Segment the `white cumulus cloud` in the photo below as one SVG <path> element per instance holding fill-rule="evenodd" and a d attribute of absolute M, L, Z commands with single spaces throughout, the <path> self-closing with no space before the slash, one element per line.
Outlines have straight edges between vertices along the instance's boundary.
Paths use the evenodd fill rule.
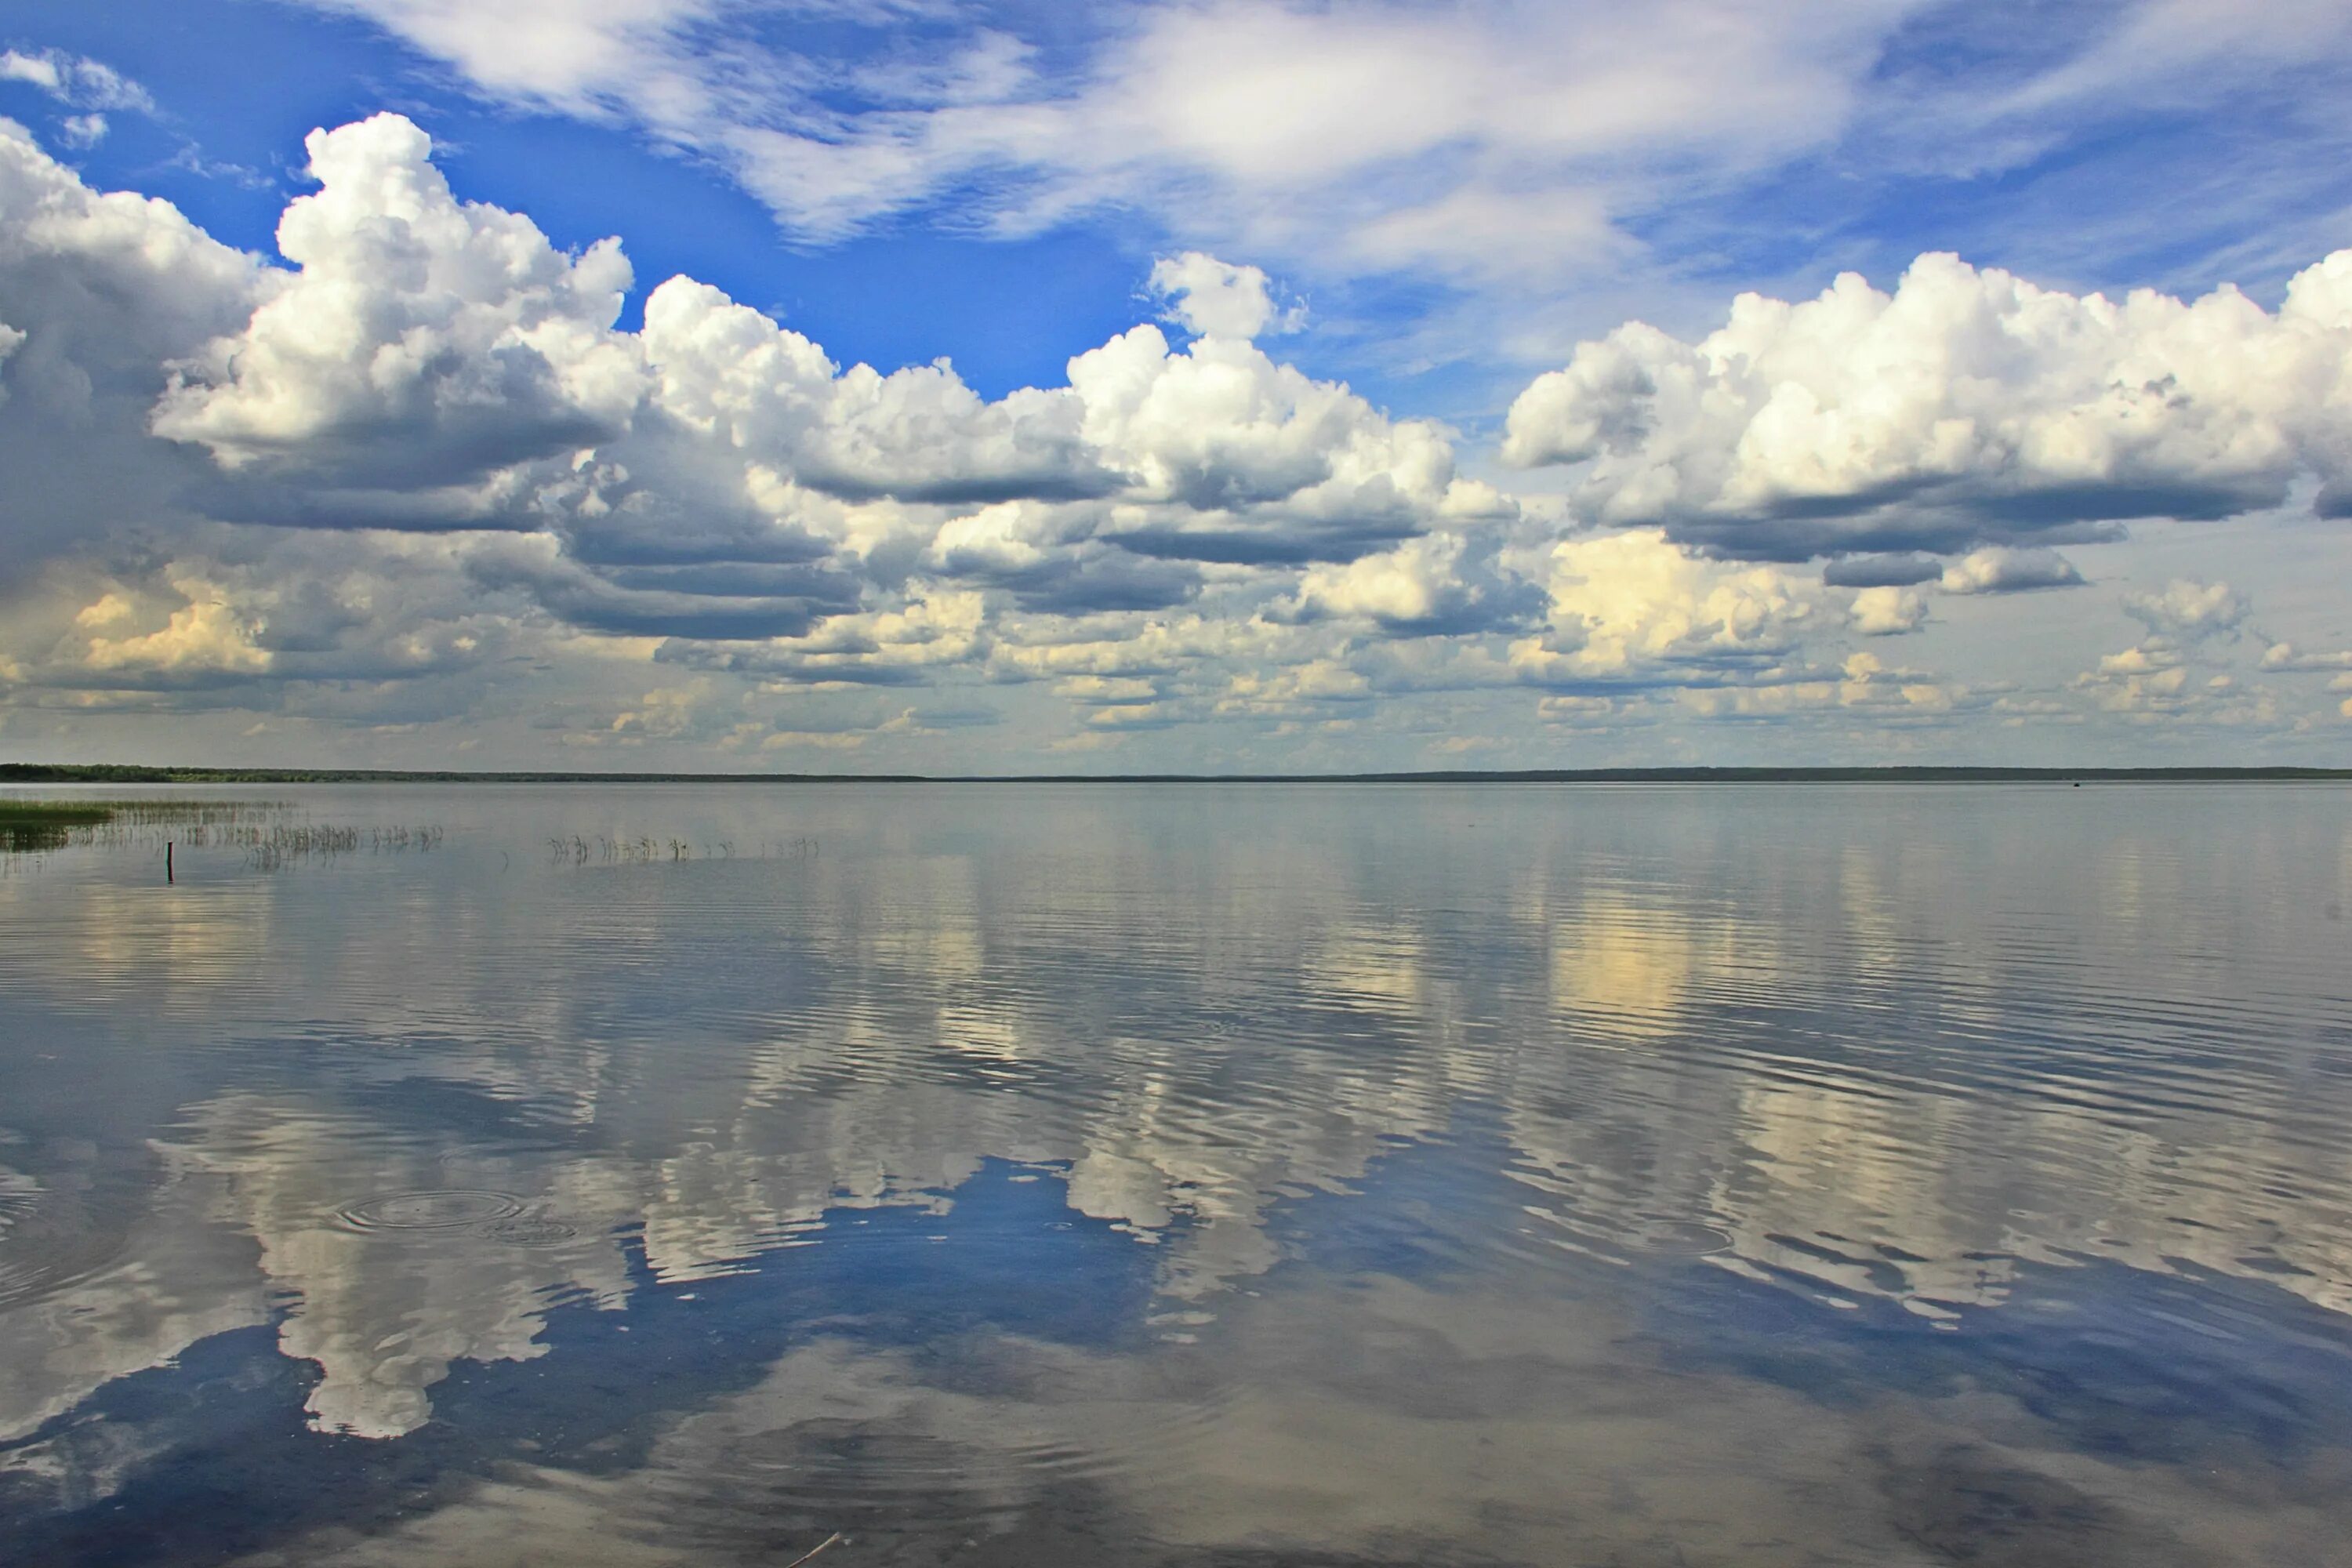
<path fill-rule="evenodd" d="M 2265 670 L 2307 671 L 2352 670 L 2352 650 L 2306 651 L 2297 649 L 2292 643 L 2276 643 L 2266 649 L 2260 661 L 2260 667 Z"/>
<path fill-rule="evenodd" d="M 2123 601 L 2126 612 L 2155 633 L 2181 639 L 2194 639 L 2219 635 L 2236 628 L 2252 608 L 2246 596 L 2224 582 L 2202 583 L 2174 578 L 2162 591 L 2127 593 Z"/>
<path fill-rule="evenodd" d="M 1877 637 L 1899 635 L 1915 631 L 1927 622 L 1928 611 L 1924 597 L 1913 590 L 1889 585 L 1864 588 L 1856 593 L 1848 612 L 1853 629 L 1864 636 Z"/>
<path fill-rule="evenodd" d="M 601 242 L 576 258 L 559 253 L 528 218 L 482 204 L 459 204 L 430 161 L 431 139 L 404 117 L 384 114 L 307 139 L 310 174 L 321 189 L 290 203 L 278 228 L 278 249 L 296 267 L 238 331 L 220 337 L 184 361 L 153 416 L 157 435 L 207 447 L 226 469 L 264 461 L 320 470 L 378 486 L 399 482 L 416 488 L 475 480 L 499 468 L 591 445 L 621 430 L 642 394 L 638 354 L 610 331 L 631 279 L 616 241 Z"/>
<path fill-rule="evenodd" d="M 0 309 L 13 346 L 0 367 L 7 395 L 0 420 L 0 473 L 6 474 L 8 549 L 0 552 L 0 587 L 99 530 L 159 526 L 179 515 L 175 493 L 202 468 L 202 458 L 162 449 L 146 434 L 152 408 L 167 383 L 166 364 L 244 321 L 269 287 L 269 275 L 254 258 L 212 239 L 169 204 L 128 193 L 99 193 L 45 153 L 20 126 L 0 119 Z"/>
<path fill-rule="evenodd" d="M 887 371 L 852 363 L 709 285 L 677 277 L 649 291 L 637 331 L 615 325 L 632 274 L 616 241 L 567 253 L 523 215 L 453 193 L 421 128 L 388 114 L 309 138 L 314 190 L 287 206 L 274 259 L 220 246 L 165 202 L 97 191 L 14 126 L 0 123 L 0 448 L 11 548 L 0 564 L 0 704 L 78 711 L 255 712 L 363 726 L 480 717 L 563 743 L 680 748 L 866 743 L 877 756 L 961 730 L 989 747 L 1106 747 L 1173 759 L 1188 732 L 1280 766 L 1288 742 L 1430 750 L 1444 734 L 1486 744 L 1502 707 L 1584 727 L 1696 721 L 1952 723 L 1985 711 L 2266 718 L 2262 676 L 2341 666 L 2286 647 L 2252 670 L 2246 591 L 2198 576 L 2126 598 L 2147 635 L 2073 686 L 1993 689 L 1850 654 L 1853 637 L 1914 631 L 1937 604 L 1940 648 L 1987 608 L 1957 598 L 2081 581 L 2048 543 L 2157 481 L 2240 493 L 2333 468 L 2325 353 L 2352 321 L 2345 258 L 2306 271 L 2276 312 L 2230 295 L 2109 305 L 1957 268 L 1919 298 L 1838 291 L 1807 307 L 1742 303 L 1740 353 L 1624 328 L 1559 373 L 1598 452 L 1564 498 L 1516 498 L 1461 471 L 1453 435 L 1266 353 L 1281 312 L 1261 269 L 1180 255 L 1150 281 L 1180 307 L 1189 342 L 1147 321 L 1070 358 L 1059 381 L 987 397 L 944 361 Z M 2067 387 L 2173 374 L 2159 404 L 2123 397 L 2122 434 L 2066 401 Z M 1822 574 L 1740 555 L 1806 553 L 1809 539 L 1725 533 L 1829 524 L 1848 530 Z M 1769 410 L 1815 384 L 1814 414 L 1848 428 L 1844 445 Z M 2084 427 L 2074 453 L 2110 486 L 2054 485 L 2064 433 Z M 2210 371 L 2266 356 L 2273 390 Z M 2000 516 L 2039 544 L 1954 532 Z M 1708 508 L 1750 492 L 1779 498 L 1735 515 Z"/>
<path fill-rule="evenodd" d="M 2074 564 L 2057 552 L 2046 549 L 2021 549 L 1993 546 L 1974 551 L 1946 566 L 1937 580 L 1943 592 L 1960 595 L 2000 594 L 2080 585 L 2085 581 Z"/>
<path fill-rule="evenodd" d="M 2134 517 L 2220 517 L 2282 502 L 2298 478 L 2318 477 L 2323 510 L 2352 510 L 2352 251 L 2340 252 L 2298 274 L 2276 313 L 2227 287 L 2191 301 L 2139 289 L 2120 300 L 2065 294 L 1946 255 L 1921 256 L 1889 294 L 1848 273 L 1815 300 L 1796 303 L 1742 294 L 1721 330 L 1688 343 L 1637 321 L 1580 346 L 1566 368 L 1539 376 L 1511 405 L 1504 455 L 1519 465 L 1586 464 L 1574 498 L 1581 513 L 1612 526 L 1654 526 L 1728 554 L 1782 560 L 1846 550 L 1958 549 L 1979 543 L 2095 535 L 2096 525 Z"/>
<path fill-rule="evenodd" d="M 1267 274 L 1258 266 L 1230 264 L 1199 250 L 1157 259 L 1149 277 L 1150 289 L 1169 302 L 1169 317 L 1195 335 L 1253 339 L 1271 327 L 1277 331 L 1294 331 L 1304 319 L 1303 307 L 1278 312 Z"/>
<path fill-rule="evenodd" d="M 1700 558 L 1653 529 L 1563 541 L 1549 552 L 1548 578 L 1552 628 L 1548 636 L 1513 643 L 1509 658 L 1524 678 L 1542 685 L 1612 679 L 1660 679 L 1659 665 L 1718 674 L 1767 668 L 1796 650 L 1801 628 L 1816 616 L 1815 598 L 1802 581 L 1772 566 L 1726 564 Z"/>

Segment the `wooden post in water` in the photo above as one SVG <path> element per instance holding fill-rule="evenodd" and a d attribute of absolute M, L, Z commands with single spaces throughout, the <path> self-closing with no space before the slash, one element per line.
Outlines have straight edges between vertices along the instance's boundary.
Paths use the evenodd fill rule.
<path fill-rule="evenodd" d="M 167 885 L 175 882 L 173 865 L 173 845 L 172 841 L 167 841 L 166 849 Z"/>

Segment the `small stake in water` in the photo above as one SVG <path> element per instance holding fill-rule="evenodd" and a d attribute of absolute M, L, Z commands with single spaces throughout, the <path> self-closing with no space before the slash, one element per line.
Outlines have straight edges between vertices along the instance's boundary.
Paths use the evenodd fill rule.
<path fill-rule="evenodd" d="M 167 885 L 175 882 L 173 866 L 173 845 L 172 841 L 167 841 L 166 851 Z"/>
<path fill-rule="evenodd" d="M 789 1564 L 785 1568 L 800 1568 L 833 1545 L 842 1542 L 845 1538 L 841 1531 L 836 1531 L 810 1551 Z"/>

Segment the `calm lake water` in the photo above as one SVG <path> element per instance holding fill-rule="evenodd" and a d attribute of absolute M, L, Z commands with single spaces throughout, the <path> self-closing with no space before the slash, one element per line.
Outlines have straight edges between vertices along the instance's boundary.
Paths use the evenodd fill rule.
<path fill-rule="evenodd" d="M 166 887 L 160 827 L 0 861 L 0 1562 L 33 1564 L 779 1564 L 1276 1563 L 2302 1565 L 2347 1562 L 2352 1500 L 2352 789 L 2184 787 L 337 787 L 168 793 L 284 804 L 179 842 Z"/>

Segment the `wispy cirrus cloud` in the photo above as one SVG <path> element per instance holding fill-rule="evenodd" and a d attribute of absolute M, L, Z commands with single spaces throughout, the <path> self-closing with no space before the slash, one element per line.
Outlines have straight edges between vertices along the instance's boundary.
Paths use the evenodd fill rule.
<path fill-rule="evenodd" d="M 55 49 L 27 51 L 11 48 L 0 52 L 0 81 L 15 81 L 37 87 L 61 103 L 82 110 L 153 112 L 154 102 L 145 89 L 100 61 Z"/>
<path fill-rule="evenodd" d="M 58 103 L 79 111 L 63 116 L 57 121 L 58 137 L 66 145 L 79 150 L 95 147 L 110 130 L 110 113 L 122 110 L 152 115 L 156 107 L 147 89 L 98 60 L 56 49 L 30 51 L 10 48 L 0 51 L 0 83 L 16 82 L 37 88 Z"/>
<path fill-rule="evenodd" d="M 1413 278 L 1438 290 L 1409 322 L 1366 334 L 1391 360 L 1547 357 L 1630 300 L 1689 306 L 1675 287 L 1755 247 L 1753 190 L 1799 171 L 1835 182 L 1841 199 L 1896 203 L 1922 179 L 1960 185 L 2036 163 L 2153 114 L 2207 117 L 2210 149 L 2276 133 L 2305 149 L 2352 144 L 2352 117 L 2326 109 L 2352 86 L 2352 22 L 2330 0 L 2292 0 L 2250 11 L 2205 0 L 2124 0 L 2067 11 L 1938 0 L 1822 0 L 1797 10 L 1757 0 L 1593 0 L 1573 6 L 1518 3 L 1281 5 L 1194 0 L 1063 14 L 1002 5 L 804 0 L 604 0 L 482 7 L 445 0 L 301 0 L 314 7 L 369 18 L 497 101 L 626 126 L 717 167 L 767 205 L 789 237 L 816 247 L 908 222 L 1014 237 L 1119 213 L 1169 242 L 1260 259 L 1309 283 Z M 2118 260 L 2162 245 L 2128 186 L 2180 175 L 2141 168 L 2070 197 L 2069 229 Z M 2315 167 L 2250 147 L 2211 198 L 2311 211 L 2311 180 L 2284 189 L 2261 171 Z M 1810 265 L 1851 243 L 1798 186 L 1769 226 Z M 2238 114 L 2255 99 L 2288 106 L 2295 123 Z M 2075 247 L 2067 266 L 2105 280 L 2102 258 Z M 1985 213 L 1958 238 L 2003 235 L 1998 213 Z M 2005 235 L 2003 244 L 2049 256 L 2044 236 Z"/>

